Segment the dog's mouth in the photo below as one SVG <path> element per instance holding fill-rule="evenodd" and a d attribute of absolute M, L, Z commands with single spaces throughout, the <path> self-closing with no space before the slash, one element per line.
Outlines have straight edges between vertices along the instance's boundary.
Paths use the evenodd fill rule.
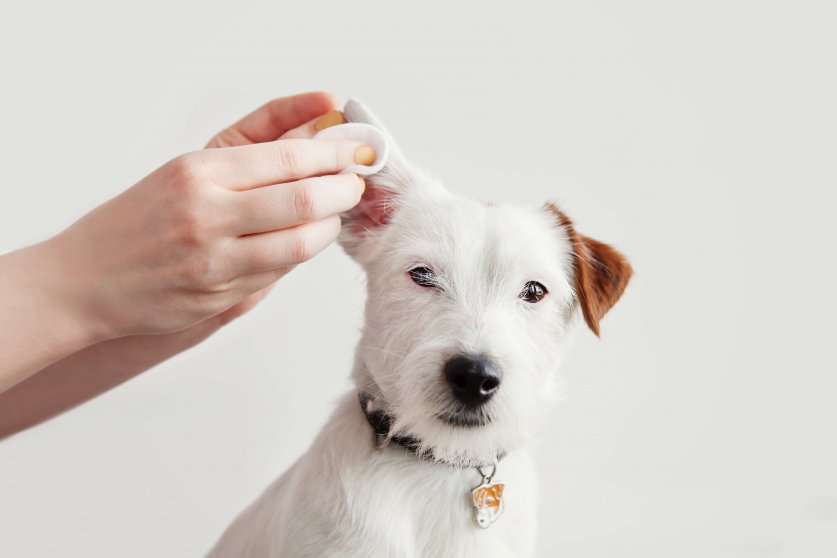
<path fill-rule="evenodd" d="M 491 423 L 492 419 L 490 415 L 481 410 L 467 410 L 455 413 L 441 413 L 435 416 L 437 419 L 449 426 L 460 428 L 477 428 L 485 426 Z"/>

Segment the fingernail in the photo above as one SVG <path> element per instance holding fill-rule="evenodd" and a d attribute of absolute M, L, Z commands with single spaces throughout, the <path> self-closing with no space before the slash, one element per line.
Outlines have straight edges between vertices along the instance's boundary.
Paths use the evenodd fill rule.
<path fill-rule="evenodd" d="M 318 132 L 329 127 L 345 123 L 346 121 L 343 113 L 337 110 L 332 110 L 319 117 L 314 123 L 314 129 Z"/>
<path fill-rule="evenodd" d="M 362 175 L 356 175 L 360 183 L 361 187 L 361 194 L 362 196 L 365 191 L 365 181 Z"/>
<path fill-rule="evenodd" d="M 367 166 L 373 164 L 377 157 L 375 150 L 369 145 L 361 145 L 356 149 L 354 153 L 354 157 L 355 163 Z"/>

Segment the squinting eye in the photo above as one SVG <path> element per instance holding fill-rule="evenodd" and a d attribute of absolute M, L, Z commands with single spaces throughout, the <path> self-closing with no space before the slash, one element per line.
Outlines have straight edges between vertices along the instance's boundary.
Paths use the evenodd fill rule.
<path fill-rule="evenodd" d="M 425 287 L 437 287 L 436 276 L 434 271 L 427 267 L 421 266 L 411 269 L 408 273 L 412 280 L 418 285 Z"/>
<path fill-rule="evenodd" d="M 545 286 L 538 282 L 534 281 L 528 281 L 525 285 L 518 297 L 529 303 L 536 303 L 542 300 L 548 292 Z"/>

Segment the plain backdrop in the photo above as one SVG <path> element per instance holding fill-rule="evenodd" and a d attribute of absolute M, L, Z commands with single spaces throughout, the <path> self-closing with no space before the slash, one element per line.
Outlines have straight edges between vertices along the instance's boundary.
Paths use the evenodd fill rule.
<path fill-rule="evenodd" d="M 834 12 L 827 2 L 604 0 L 505 2 L 148 1 L 131 3 L 78 1 L 4 4 L 0 18 L 0 253 L 50 236 L 177 154 L 199 148 L 217 131 L 270 98 L 316 88 L 362 99 L 386 122 L 411 158 L 456 191 L 496 202 L 529 203 L 558 199 L 584 232 L 616 245 L 629 256 L 637 272 L 624 298 L 604 321 L 601 341 L 585 332 L 564 368 L 562 399 L 536 447 L 541 475 L 539 556 L 644 558 L 701 557 L 837 557 L 837 472 L 834 337 L 835 72 Z M 304 451 L 345 389 L 365 295 L 362 273 L 336 246 L 288 276 L 262 305 L 201 345 L 77 410 L 0 443 L 0 557 L 199 557 L 237 513 Z"/>

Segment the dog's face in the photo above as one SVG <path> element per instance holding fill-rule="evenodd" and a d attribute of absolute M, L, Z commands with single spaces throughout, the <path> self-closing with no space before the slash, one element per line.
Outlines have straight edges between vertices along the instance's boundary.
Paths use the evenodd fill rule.
<path fill-rule="evenodd" d="M 384 171 L 367 179 L 367 190 L 361 203 L 345 216 L 341 244 L 368 272 L 366 320 L 357 356 L 357 382 L 393 420 L 392 432 L 413 437 L 436 458 L 464 466 L 490 463 L 527 439 L 549 397 L 555 373 L 562 360 L 580 313 L 597 334 L 599 319 L 618 298 L 630 277 L 630 266 L 614 249 L 578 234 L 567 217 L 552 205 L 526 208 L 488 204 L 448 193 L 439 183 L 413 170 L 395 148 Z M 361 105 L 346 108 L 347 119 L 381 126 Z"/>

